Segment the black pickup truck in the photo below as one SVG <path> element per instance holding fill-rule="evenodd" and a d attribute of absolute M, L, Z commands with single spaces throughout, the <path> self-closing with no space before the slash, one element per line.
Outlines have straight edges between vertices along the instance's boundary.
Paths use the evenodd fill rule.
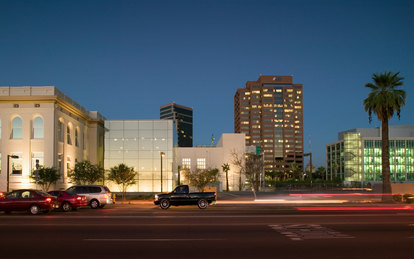
<path fill-rule="evenodd" d="M 180 185 L 175 188 L 171 193 L 163 193 L 155 195 L 154 200 L 154 204 L 159 206 L 163 209 L 168 209 L 171 205 L 175 206 L 190 205 L 197 205 L 201 209 L 205 209 L 209 205 L 215 204 L 217 196 L 215 192 L 205 192 L 189 193 L 189 189 L 188 185 Z"/>

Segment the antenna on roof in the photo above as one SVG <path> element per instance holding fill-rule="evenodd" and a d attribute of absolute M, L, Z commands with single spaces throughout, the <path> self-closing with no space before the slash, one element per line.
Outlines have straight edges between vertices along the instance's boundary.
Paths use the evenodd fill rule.
<path fill-rule="evenodd" d="M 212 134 L 211 140 L 211 144 L 214 145 L 215 137 L 214 139 L 214 134 Z"/>

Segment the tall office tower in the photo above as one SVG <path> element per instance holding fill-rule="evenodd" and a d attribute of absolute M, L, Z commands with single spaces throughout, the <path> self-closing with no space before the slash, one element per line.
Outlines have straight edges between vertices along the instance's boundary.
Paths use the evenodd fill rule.
<path fill-rule="evenodd" d="M 177 141 L 179 147 L 193 147 L 193 109 L 191 108 L 176 104 L 173 102 L 160 107 L 160 119 L 166 119 L 173 120 L 177 135 L 178 138 Z"/>
<path fill-rule="evenodd" d="M 260 151 L 264 154 L 265 171 L 282 171 L 289 170 L 291 164 L 295 163 L 299 166 L 304 166 L 303 149 L 303 103 L 302 84 L 293 84 L 293 76 L 260 76 L 257 81 L 247 81 L 245 88 L 238 88 L 234 97 L 234 121 L 235 133 L 246 133 L 246 146 L 253 146 L 260 147 Z"/>

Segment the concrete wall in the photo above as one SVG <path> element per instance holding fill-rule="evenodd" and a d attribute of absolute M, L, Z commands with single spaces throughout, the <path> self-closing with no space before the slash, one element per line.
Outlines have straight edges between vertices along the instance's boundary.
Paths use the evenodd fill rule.
<path fill-rule="evenodd" d="M 232 162 L 233 158 L 231 153 L 235 152 L 239 154 L 244 154 L 245 150 L 245 134 L 223 134 L 215 147 L 203 147 L 181 148 L 177 148 L 177 162 L 182 169 L 182 158 L 191 158 L 191 170 L 195 170 L 197 167 L 197 158 L 206 158 L 206 168 L 216 168 L 220 170 L 219 183 L 219 192 L 226 188 L 226 179 L 225 174 L 222 169 L 222 165 L 226 163 L 230 164 L 230 171 L 228 172 L 229 178 L 229 190 L 238 190 L 239 186 L 239 176 L 238 169 Z M 245 179 L 242 175 L 242 182 L 244 183 Z"/>

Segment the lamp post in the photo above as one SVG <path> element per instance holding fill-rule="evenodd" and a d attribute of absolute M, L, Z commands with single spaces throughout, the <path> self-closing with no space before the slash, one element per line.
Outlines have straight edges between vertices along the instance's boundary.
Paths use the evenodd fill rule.
<path fill-rule="evenodd" d="M 9 170 L 10 158 L 15 159 L 19 158 L 19 156 L 15 155 L 7 155 L 7 187 L 6 191 L 8 194 L 9 190 L 9 173 L 10 175 Z"/>
<path fill-rule="evenodd" d="M 165 152 L 160 152 L 161 162 L 161 192 L 163 192 L 163 157 L 165 156 Z"/>

